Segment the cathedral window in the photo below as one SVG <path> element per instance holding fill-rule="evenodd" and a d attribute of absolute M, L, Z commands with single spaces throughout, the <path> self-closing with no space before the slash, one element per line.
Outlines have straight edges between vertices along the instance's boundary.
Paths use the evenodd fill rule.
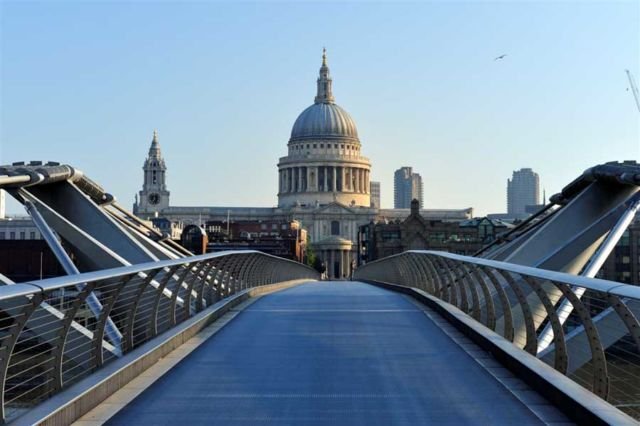
<path fill-rule="evenodd" d="M 331 224 L 331 235 L 340 235 L 340 225 L 339 221 L 332 221 Z"/>
<path fill-rule="evenodd" d="M 153 171 L 152 172 L 152 183 L 155 184 L 157 183 L 157 175 L 155 170 Z"/>

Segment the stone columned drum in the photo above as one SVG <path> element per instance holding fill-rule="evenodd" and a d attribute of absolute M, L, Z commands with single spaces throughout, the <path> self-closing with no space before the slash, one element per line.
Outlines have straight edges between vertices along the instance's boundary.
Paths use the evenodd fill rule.
<path fill-rule="evenodd" d="M 332 91 L 332 81 L 327 64 L 325 51 L 323 53 L 322 64 L 317 82 L 317 94 L 313 105 L 304 110 L 295 121 L 288 144 L 288 155 L 280 158 L 278 165 L 279 179 L 278 206 L 282 207 L 327 205 L 332 202 L 355 206 L 370 207 L 370 161 L 361 155 L 361 146 L 354 120 L 346 111 L 335 103 Z"/>

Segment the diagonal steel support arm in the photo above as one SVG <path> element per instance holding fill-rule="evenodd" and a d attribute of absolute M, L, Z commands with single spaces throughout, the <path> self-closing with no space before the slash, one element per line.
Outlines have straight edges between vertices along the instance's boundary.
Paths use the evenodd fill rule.
<path fill-rule="evenodd" d="M 640 206 L 640 201 L 637 197 L 625 211 L 592 258 L 581 275 L 593 279 L 613 250 L 625 231 L 634 219 Z M 538 352 L 540 353 L 549 347 L 553 341 L 553 331 L 548 324 L 539 336 L 538 343 Z M 570 301 L 565 299 L 561 304 L 557 311 L 558 317 L 561 324 L 563 325 L 573 310 L 573 305 Z M 572 290 L 579 300 L 587 289 L 579 287 L 573 287 Z"/>
<path fill-rule="evenodd" d="M 40 232 L 65 271 L 69 276 L 81 273 L 69 257 L 51 229 L 41 215 L 33 203 L 29 201 L 25 201 L 24 205 L 26 210 L 32 218 L 34 223 Z M 122 335 L 109 317 L 106 323 L 106 333 L 109 339 L 117 349 L 119 354 L 121 354 L 121 343 Z M 102 305 L 96 295 L 92 291 L 89 295 L 86 300 L 87 305 L 97 320 L 102 310 Z M 85 285 L 77 285 L 78 290 L 81 292 Z"/>

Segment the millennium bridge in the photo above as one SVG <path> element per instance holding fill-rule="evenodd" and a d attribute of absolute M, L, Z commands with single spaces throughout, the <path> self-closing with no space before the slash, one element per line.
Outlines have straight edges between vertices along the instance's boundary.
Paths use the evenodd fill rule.
<path fill-rule="evenodd" d="M 634 163 L 609 163 L 591 167 L 552 198 L 547 206 L 472 257 L 433 251 L 410 251 L 363 265 L 355 271 L 352 281 L 322 282 L 318 273 L 305 265 L 254 251 L 236 251 L 194 256 L 122 208 L 108 192 L 77 169 L 56 163 L 30 162 L 0 167 L 0 186 L 23 205 L 68 275 L 39 281 L 15 283 L 0 274 L 0 413 L 2 422 L 16 424 L 264 424 L 637 424 L 640 414 L 640 287 L 594 278 L 633 218 L 639 205 L 640 167 Z"/>

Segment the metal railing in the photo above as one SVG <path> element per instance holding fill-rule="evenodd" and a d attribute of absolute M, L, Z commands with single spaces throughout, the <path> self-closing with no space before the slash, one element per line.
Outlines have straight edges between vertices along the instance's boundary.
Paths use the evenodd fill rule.
<path fill-rule="evenodd" d="M 254 251 L 232 251 L 142 264 L 0 287 L 0 383 L 2 387 L 0 411 L 2 421 L 11 420 L 57 392 L 87 376 L 106 363 L 130 351 L 224 298 L 248 288 L 292 280 L 320 278 L 316 271 L 302 264 Z M 118 335 L 114 336 L 104 332 L 109 321 L 116 325 Z M 98 299 L 101 309 L 95 316 L 88 301 Z"/>
<path fill-rule="evenodd" d="M 589 278 L 502 262 L 435 251 L 409 251 L 363 265 L 354 272 L 354 279 L 378 281 L 417 288 L 453 305 L 527 352 L 537 357 L 633 417 L 640 419 L 640 287 L 605 280 Z M 544 349 L 539 344 L 539 339 L 548 323 L 553 331 L 553 343 Z M 558 316 L 558 308 L 566 301 L 574 308 L 566 320 Z"/>

